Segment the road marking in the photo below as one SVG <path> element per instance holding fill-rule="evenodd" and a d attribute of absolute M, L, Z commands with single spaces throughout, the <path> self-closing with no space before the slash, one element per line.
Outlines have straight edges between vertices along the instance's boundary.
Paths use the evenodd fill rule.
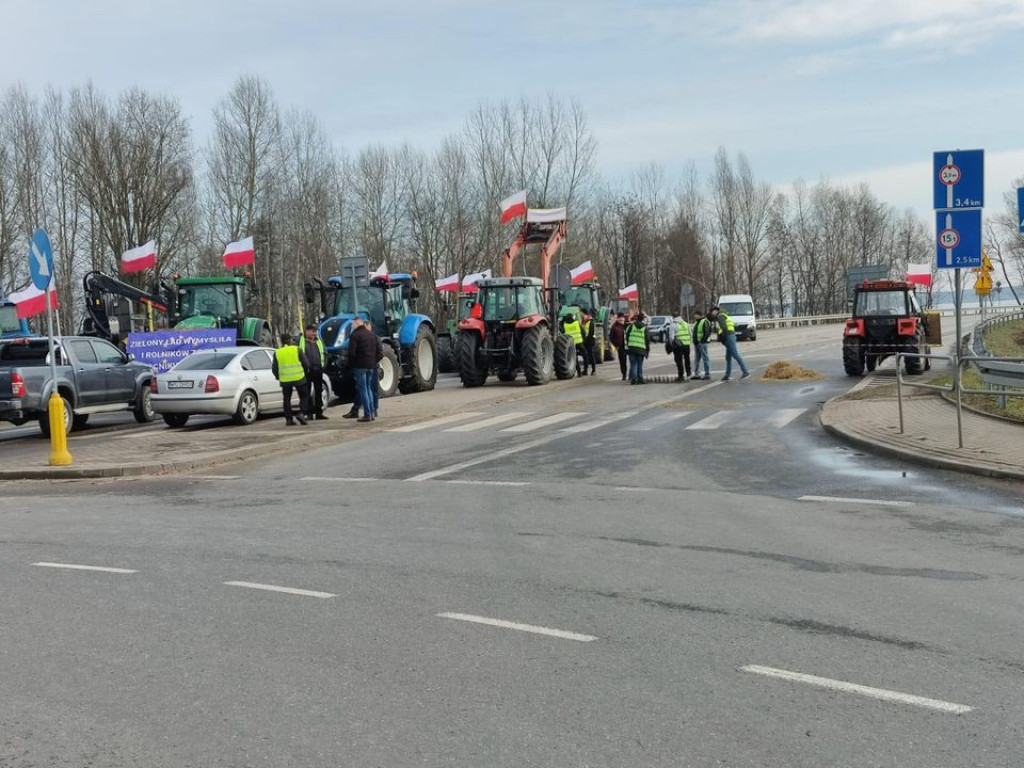
<path fill-rule="evenodd" d="M 731 419 L 733 415 L 733 411 L 718 411 L 686 427 L 687 430 L 709 430 L 719 428 Z"/>
<path fill-rule="evenodd" d="M 590 642 L 598 639 L 593 636 L 578 633 L 538 626 L 506 621 L 492 618 L 456 613 L 446 613 L 437 614 L 438 617 L 492 626 L 576 641 L 581 642 Z"/>
<path fill-rule="evenodd" d="M 65 569 L 102 572 L 124 574 L 138 573 L 136 570 L 122 568 L 85 565 L 49 562 L 37 562 L 32 564 L 34 566 Z"/>
<path fill-rule="evenodd" d="M 405 433 L 417 431 L 477 417 L 482 414 L 479 412 L 466 412 L 449 415 L 414 424 L 388 430 L 389 432 Z"/>
<path fill-rule="evenodd" d="M 300 478 L 300 481 L 319 481 L 342 482 L 377 482 L 379 478 L 361 477 L 324 477 L 309 476 Z"/>
<path fill-rule="evenodd" d="M 618 486 L 614 486 L 614 490 L 629 492 L 646 492 L 656 490 L 652 488 L 640 487 Z"/>
<path fill-rule="evenodd" d="M 568 411 L 558 413 L 501 430 L 502 432 L 523 433 L 536 431 L 552 425 L 587 415 L 587 412 L 576 412 Z"/>
<path fill-rule="evenodd" d="M 782 428 L 786 426 L 806 411 L 806 408 L 795 408 L 791 409 L 782 409 L 775 411 L 772 417 L 768 419 L 768 423 L 774 427 L 778 428 Z"/>
<path fill-rule="evenodd" d="M 799 501 L 806 501 L 867 504 L 898 507 L 909 506 L 913 506 L 915 502 L 906 501 L 873 499 L 842 497 L 837 497 L 810 495 L 806 495 L 798 498 Z"/>
<path fill-rule="evenodd" d="M 470 432 L 488 428 L 493 426 L 529 416 L 534 412 L 511 412 L 502 414 L 479 421 L 444 430 L 447 432 Z"/>
<path fill-rule="evenodd" d="M 510 481 L 498 481 L 476 480 L 448 480 L 447 483 L 452 484 L 472 485 L 491 486 L 508 486 L 512 487 L 527 486 L 531 484 L 530 482 Z"/>
<path fill-rule="evenodd" d="M 881 700 L 918 706 L 959 715 L 972 711 L 970 706 L 877 688 L 821 677 L 756 665 L 745 665 L 740 670 L 755 674 L 802 683 L 835 691 L 853 693 Z"/>
<path fill-rule="evenodd" d="M 189 479 L 196 480 L 238 480 L 240 476 L 219 475 L 195 475 Z"/>
<path fill-rule="evenodd" d="M 684 413 L 664 413 L 640 422 L 627 428 L 627 431 L 649 431 L 682 418 L 690 414 Z"/>
<path fill-rule="evenodd" d="M 326 599 L 336 597 L 335 594 L 325 592 L 293 588 L 273 585 L 240 581 L 231 581 L 222 583 L 228 585 L 275 592 Z"/>
<path fill-rule="evenodd" d="M 571 425 L 560 430 L 563 433 L 580 433 L 589 431 L 603 427 L 615 422 L 635 416 L 640 411 L 628 411 L 608 417 L 604 417 L 590 421 L 585 421 L 578 424 Z"/>

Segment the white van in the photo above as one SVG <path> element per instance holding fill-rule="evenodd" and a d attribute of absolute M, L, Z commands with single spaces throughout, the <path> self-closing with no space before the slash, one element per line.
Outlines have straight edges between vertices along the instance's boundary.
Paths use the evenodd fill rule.
<path fill-rule="evenodd" d="M 731 294 L 720 296 L 717 303 L 721 311 L 729 315 L 734 322 L 737 340 L 745 339 L 756 340 L 756 318 L 753 300 L 751 295 L 743 294 Z"/>

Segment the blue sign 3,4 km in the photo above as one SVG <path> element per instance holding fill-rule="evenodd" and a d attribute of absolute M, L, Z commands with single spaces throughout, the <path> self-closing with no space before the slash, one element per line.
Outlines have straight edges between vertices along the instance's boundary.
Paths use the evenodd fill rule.
<path fill-rule="evenodd" d="M 956 150 L 933 153 L 933 178 L 934 210 L 945 210 L 979 209 L 984 206 L 984 150 Z"/>
<path fill-rule="evenodd" d="M 938 268 L 956 269 L 982 266 L 982 215 L 980 210 L 962 210 L 958 211 L 936 211 L 936 263 Z"/>

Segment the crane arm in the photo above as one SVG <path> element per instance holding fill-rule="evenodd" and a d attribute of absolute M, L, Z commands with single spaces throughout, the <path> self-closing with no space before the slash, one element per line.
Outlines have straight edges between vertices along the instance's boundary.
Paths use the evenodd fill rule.
<path fill-rule="evenodd" d="M 138 302 L 152 306 L 154 310 L 167 314 L 170 306 L 168 299 L 161 295 L 147 292 L 99 271 L 90 271 L 83 277 L 83 286 L 87 313 L 92 321 L 95 332 L 104 338 L 112 338 L 106 303 L 103 298 L 107 295 L 117 295 Z"/>

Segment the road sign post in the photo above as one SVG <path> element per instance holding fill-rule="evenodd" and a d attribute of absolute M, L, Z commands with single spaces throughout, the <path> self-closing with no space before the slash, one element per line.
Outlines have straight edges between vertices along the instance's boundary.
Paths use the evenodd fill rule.
<path fill-rule="evenodd" d="M 1024 187 L 1022 187 L 1017 189 L 1018 211 L 1019 234 L 1024 234 Z"/>

